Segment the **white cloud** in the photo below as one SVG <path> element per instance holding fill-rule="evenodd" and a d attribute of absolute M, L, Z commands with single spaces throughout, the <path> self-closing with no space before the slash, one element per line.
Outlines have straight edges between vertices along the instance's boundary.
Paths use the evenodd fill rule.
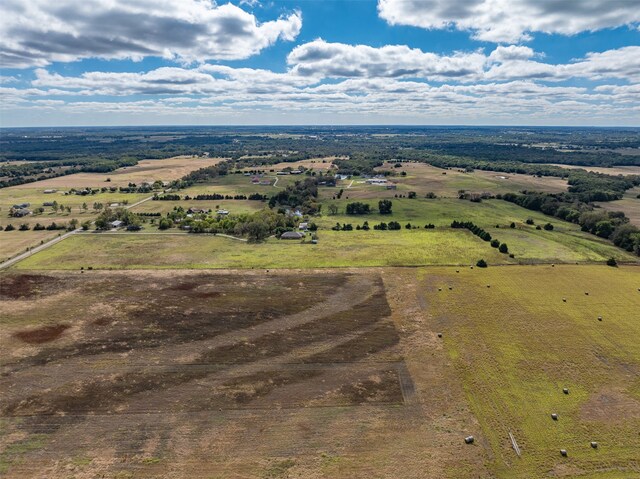
<path fill-rule="evenodd" d="M 418 77 L 444 80 L 475 77 L 481 74 L 486 58 L 481 52 L 457 53 L 451 56 L 443 56 L 402 45 L 389 45 L 378 48 L 362 45 L 351 45 L 339 43 L 328 43 L 321 39 L 299 45 L 286 58 L 294 73 L 305 76 L 369 78 L 376 77 Z"/>
<path fill-rule="evenodd" d="M 586 78 L 592 80 L 615 78 L 631 81 L 640 80 L 640 47 L 632 46 L 603 52 L 589 53 L 586 57 L 567 64 L 547 64 L 535 59 L 544 56 L 525 46 L 498 46 L 488 55 L 481 52 L 459 52 L 449 56 L 444 56 L 401 45 L 392 45 L 376 48 L 364 45 L 350 45 L 339 43 L 329 43 L 320 39 L 297 46 L 286 58 L 293 74 L 318 78 L 422 78 L 432 81 L 446 82 L 503 81 L 518 79 L 535 79 L 549 81 L 559 81 L 571 78 Z"/>
<path fill-rule="evenodd" d="M 640 0 L 390 0 L 379 0 L 378 5 L 379 16 L 392 25 L 406 25 L 431 29 L 443 29 L 452 27 L 460 30 L 471 31 L 476 39 L 491 42 L 507 42 L 511 43 L 531 39 L 531 33 L 538 32 L 553 34 L 571 35 L 584 31 L 592 31 L 625 25 L 637 25 L 640 21 Z"/>
<path fill-rule="evenodd" d="M 285 17 L 260 23 L 255 16 L 232 4 L 218 6 L 207 0 L 84 0 L 80 3 L 76 0 L 3 0 L 0 21 L 0 64 L 6 67 L 21 68 L 46 65 L 52 62 L 66 62 L 93 57 L 109 59 L 141 59 L 148 56 L 158 56 L 187 63 L 204 61 L 210 59 L 245 59 L 280 40 L 293 41 L 300 32 L 302 21 L 300 13 L 294 12 Z"/>

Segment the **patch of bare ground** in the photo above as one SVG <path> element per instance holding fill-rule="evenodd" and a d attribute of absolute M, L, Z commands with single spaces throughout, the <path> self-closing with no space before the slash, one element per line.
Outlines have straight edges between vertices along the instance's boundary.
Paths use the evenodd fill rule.
<path fill-rule="evenodd" d="M 266 477 L 281 470 L 293 477 L 386 477 L 394 477 L 401 463 L 410 477 L 422 477 L 426 466 L 438 469 L 429 477 L 446 477 L 436 450 L 442 445 L 426 421 L 406 359 L 420 363 L 413 350 L 404 348 L 402 331 L 407 303 L 388 300 L 385 285 L 377 272 L 362 270 L 309 272 L 122 272 L 48 273 L 35 279 L 11 271 L 1 278 L 29 293 L 9 300 L 16 305 L 2 321 L 8 341 L 0 356 L 0 412 L 7 431 L 0 455 L 6 477 L 114 477 Z M 38 304 L 46 300 L 50 314 L 39 327 L 25 317 L 45 314 Z M 54 285 L 46 296 L 42 297 L 45 285 Z M 60 329 L 70 323 L 73 329 Z M 70 322 L 57 321 L 66 316 Z"/>
<path fill-rule="evenodd" d="M 582 418 L 589 421 L 614 422 L 623 422 L 640 418 L 640 402 L 621 391 L 608 389 L 591 396 L 582 406 L 581 415 Z"/>

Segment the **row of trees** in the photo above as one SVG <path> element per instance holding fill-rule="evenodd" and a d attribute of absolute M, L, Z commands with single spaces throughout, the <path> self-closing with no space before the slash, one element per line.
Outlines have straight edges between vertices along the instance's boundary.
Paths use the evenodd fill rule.
<path fill-rule="evenodd" d="M 485 241 L 490 242 L 490 245 L 495 248 L 498 248 L 500 252 L 505 254 L 509 252 L 508 247 L 506 243 L 502 243 L 496 239 L 492 239 L 492 237 L 487 231 L 480 227 L 469 221 L 465 222 L 454 220 L 451 224 L 452 228 L 468 229 L 470 231 L 475 235 L 479 237 Z"/>

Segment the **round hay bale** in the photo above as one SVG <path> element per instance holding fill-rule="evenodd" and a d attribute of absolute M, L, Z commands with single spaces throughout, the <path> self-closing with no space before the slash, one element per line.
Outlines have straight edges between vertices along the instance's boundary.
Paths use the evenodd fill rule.
<path fill-rule="evenodd" d="M 447 289 L 451 290 L 454 288 L 450 287 Z"/>
<path fill-rule="evenodd" d="M 568 455 L 567 450 L 563 449 L 561 449 L 560 452 L 563 457 L 567 457 Z"/>
<path fill-rule="evenodd" d="M 596 449 L 597 447 L 598 449 L 598 443 L 594 441 L 593 440 L 590 444 L 592 448 Z"/>
<path fill-rule="evenodd" d="M 562 298 L 562 301 L 565 302 L 567 301 L 566 298 Z"/>
<path fill-rule="evenodd" d="M 464 440 L 466 444 L 472 444 L 474 441 L 474 437 L 472 436 L 466 436 Z"/>
<path fill-rule="evenodd" d="M 443 334 L 441 333 L 437 333 L 437 337 L 440 338 L 444 337 L 443 336 Z"/>
<path fill-rule="evenodd" d="M 554 421 L 557 421 L 558 419 L 558 415 L 557 413 L 553 413 L 552 412 L 551 417 Z"/>
<path fill-rule="evenodd" d="M 442 291 L 442 288 L 438 288 L 438 291 Z"/>
<path fill-rule="evenodd" d="M 555 267 L 555 264 L 550 265 L 553 267 Z"/>
<path fill-rule="evenodd" d="M 585 292 L 585 295 L 588 296 L 589 294 L 589 292 Z"/>
<path fill-rule="evenodd" d="M 490 286 L 491 285 L 487 284 L 487 288 L 490 288 Z"/>
<path fill-rule="evenodd" d="M 563 391 L 564 394 L 569 394 L 569 390 L 568 388 L 564 388 Z"/>
<path fill-rule="evenodd" d="M 459 270 L 456 270 L 456 273 L 459 273 Z"/>
<path fill-rule="evenodd" d="M 602 321 L 603 320 L 602 316 L 598 316 L 598 319 L 597 317 L 598 321 Z"/>

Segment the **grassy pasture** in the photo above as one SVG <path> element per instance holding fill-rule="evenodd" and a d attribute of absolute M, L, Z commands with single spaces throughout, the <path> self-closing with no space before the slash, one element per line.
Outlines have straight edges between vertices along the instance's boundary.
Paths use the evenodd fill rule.
<path fill-rule="evenodd" d="M 4 261 L 24 252 L 27 248 L 39 245 L 41 241 L 46 241 L 55 237 L 59 234 L 63 234 L 65 231 L 20 231 L 16 230 L 10 232 L 0 231 L 0 261 Z"/>
<path fill-rule="evenodd" d="M 568 169 L 584 169 L 584 170 L 598 173 L 602 173 L 610 175 L 640 175 L 640 166 L 624 166 L 606 167 L 584 166 L 571 165 L 559 164 L 551 164 L 552 166 L 556 166 Z"/>
<path fill-rule="evenodd" d="M 420 270 L 417 278 L 423 288 L 431 329 L 443 333 L 444 346 L 462 382 L 467 399 L 481 427 L 480 446 L 488 449 L 490 469 L 500 478 L 583 477 L 630 478 L 640 474 L 638 459 L 640 416 L 640 324 L 637 313 L 640 309 L 640 271 L 637 267 L 565 266 L 510 267 L 464 270 L 457 274 L 451 268 Z M 521 458 L 516 457 L 508 437 L 509 430 L 513 433 L 523 453 Z M 559 449 L 568 449 L 568 458 L 561 457 Z M 591 449 L 590 441 L 598 441 L 598 449 Z M 558 413 L 559 421 L 553 421 L 550 413 Z M 569 388 L 569 395 L 563 394 L 563 387 Z"/>
<path fill-rule="evenodd" d="M 452 220 L 471 221 L 487 230 L 495 238 L 506 243 L 518 262 L 549 262 L 604 261 L 610 257 L 614 257 L 622 261 L 638 262 L 637 257 L 615 247 L 611 243 L 584 232 L 576 225 L 543 215 L 542 213 L 531 211 L 501 200 L 490 200 L 479 203 L 455 199 L 401 199 L 391 198 L 393 205 L 393 214 L 389 216 L 377 214 L 377 200 L 361 200 L 370 204 L 375 213 L 370 215 L 356 216 L 345 215 L 346 204 L 352 201 L 351 199 L 326 200 L 323 207 L 324 215 L 316 221 L 319 226 L 325 229 L 331 228 L 336 222 L 343 223 L 362 224 L 365 220 L 369 222 L 370 226 L 381 221 L 387 222 L 391 220 L 398 221 L 404 227 L 407 222 L 422 229 L 425 224 L 432 223 L 438 228 L 448 229 Z M 537 226 L 550 222 L 554 225 L 554 231 L 536 230 L 534 226 L 524 224 L 527 218 L 532 218 Z M 329 202 L 339 207 L 339 214 L 331 216 L 327 214 Z M 516 222 L 517 229 L 508 228 L 511 222 Z M 344 236 L 351 232 L 342 232 Z"/>
<path fill-rule="evenodd" d="M 476 170 L 470 174 L 454 169 L 443 169 L 421 163 L 402 163 L 402 168 L 396 168 L 388 164 L 378 169 L 380 171 L 391 171 L 399 174 L 403 171 L 408 174 L 404 176 L 394 176 L 389 179 L 398 184 L 398 193 L 405 193 L 409 191 L 416 191 L 421 197 L 428 192 L 432 192 L 439 196 L 452 197 L 457 197 L 459 189 L 477 193 L 488 192 L 494 194 L 510 192 L 518 192 L 522 190 L 534 190 L 548 192 L 561 192 L 567 190 L 567 182 L 559 178 L 546 177 L 538 178 L 527 175 Z M 361 193 L 366 194 L 366 186 Z"/>
<path fill-rule="evenodd" d="M 434 264 L 474 264 L 481 257 L 491 263 L 507 263 L 510 259 L 467 231 L 448 230 L 405 230 L 394 232 L 345 232 L 321 231 L 319 244 L 315 245 L 271 239 L 261 244 L 252 244 L 222 237 L 181 234 L 128 234 L 106 235 L 88 233 L 74 236 L 17 264 L 19 269 L 77 269 L 84 267 L 124 269 L 166 268 L 305 268 L 387 266 L 416 266 Z"/>
<path fill-rule="evenodd" d="M 617 201 L 596 203 L 597 205 L 606 210 L 613 211 L 623 211 L 629 219 L 631 223 L 640 226 L 640 198 L 636 198 L 640 193 L 640 186 L 627 191 L 622 199 Z"/>
<path fill-rule="evenodd" d="M 220 158 L 204 158 L 188 156 L 179 156 L 174 158 L 151 160 L 142 160 L 137 165 L 130 167 L 123 167 L 108 173 L 78 173 L 49 179 L 17 186 L 14 188 L 36 188 L 40 189 L 55 188 L 74 188 L 113 186 L 127 186 L 130 182 L 135 183 L 158 180 L 167 181 L 178 179 L 190 172 L 203 167 L 212 166 L 224 160 Z M 106 182 L 107 178 L 111 178 L 111 182 Z"/>
<path fill-rule="evenodd" d="M 225 209 L 234 214 L 245 213 L 251 213 L 265 207 L 265 203 L 260 201 L 246 200 L 214 200 L 210 201 L 206 200 L 196 201 L 197 200 L 163 201 L 155 201 L 151 200 L 131 208 L 131 211 L 138 213 L 154 213 L 158 212 L 163 214 L 171 211 L 176 207 L 182 207 L 186 210 L 192 207 L 206 209 L 210 209 L 214 211 L 217 209 Z"/>

